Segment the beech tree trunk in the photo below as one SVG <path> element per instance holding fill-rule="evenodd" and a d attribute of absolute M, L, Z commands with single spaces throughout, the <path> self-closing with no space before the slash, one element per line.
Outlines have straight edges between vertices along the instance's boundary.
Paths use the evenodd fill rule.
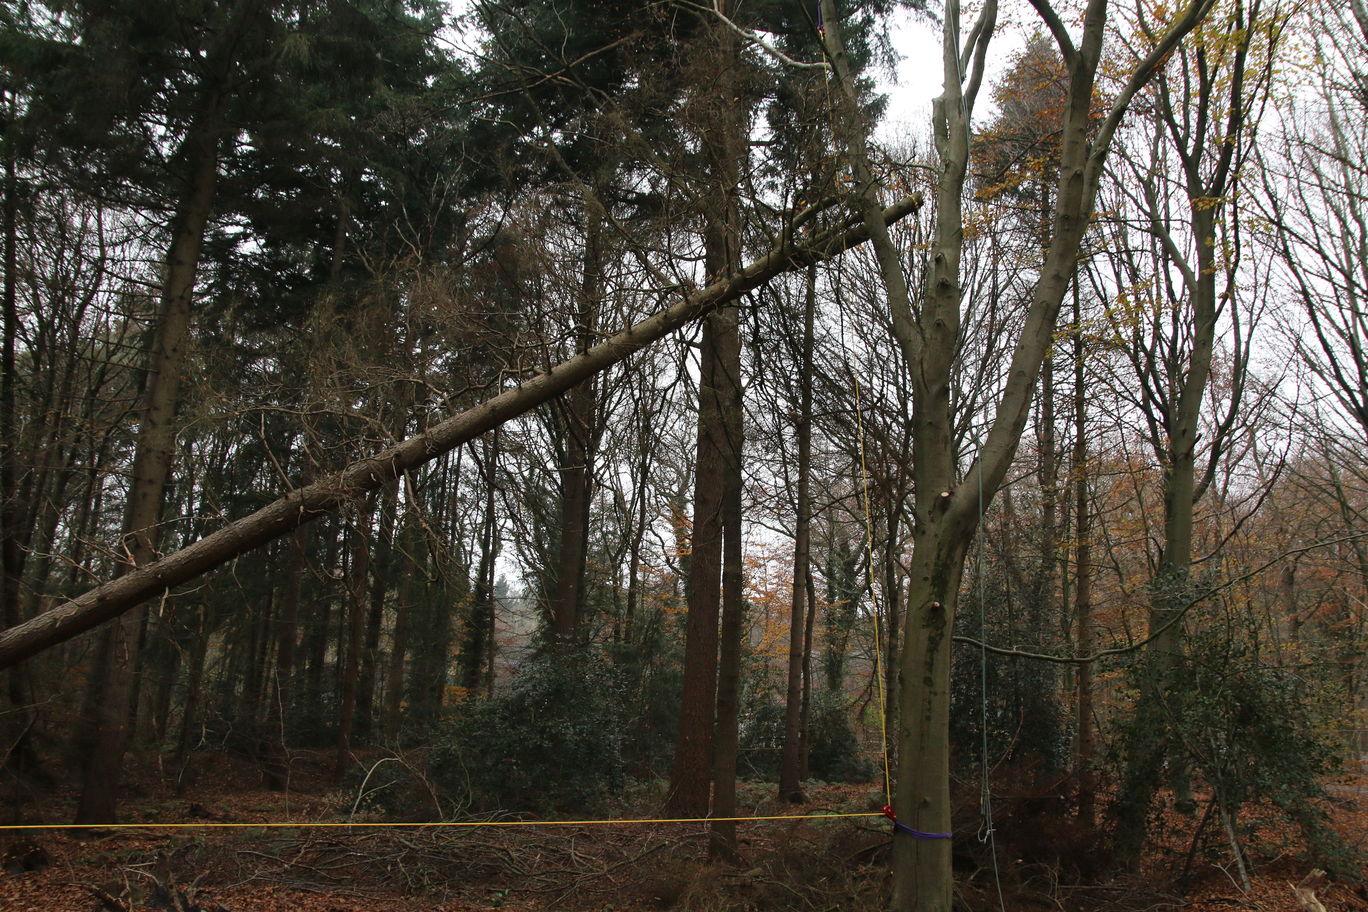
<path fill-rule="evenodd" d="M 1146 840 L 1149 810 L 1169 759 L 1169 777 L 1180 802 L 1192 803 L 1186 764 L 1172 754 L 1166 702 L 1173 668 L 1183 653 L 1183 628 L 1179 619 L 1194 597 L 1190 578 L 1195 508 L 1207 488 L 1227 442 L 1240 405 L 1247 356 L 1236 316 L 1227 411 L 1203 432 L 1203 402 L 1211 378 L 1218 322 L 1223 309 L 1234 306 L 1235 282 L 1242 246 L 1238 241 L 1239 221 L 1226 225 L 1221 219 L 1228 201 L 1238 190 L 1241 164 L 1250 147 L 1243 116 L 1270 76 L 1245 70 L 1252 34 L 1267 22 L 1255 0 L 1246 22 L 1243 4 L 1235 4 L 1229 28 L 1240 38 L 1231 57 L 1187 65 L 1180 85 L 1166 86 L 1157 95 L 1156 127 L 1179 166 L 1187 201 L 1190 254 L 1185 254 L 1171 232 L 1171 218 L 1152 177 L 1141 177 L 1148 229 L 1164 253 L 1155 266 L 1177 272 L 1188 307 L 1187 325 L 1171 331 L 1162 367 L 1156 368 L 1137 360 L 1137 375 L 1147 394 L 1142 398 L 1153 448 L 1163 463 L 1164 542 L 1151 587 L 1150 630 L 1156 632 L 1144 655 L 1133 735 L 1126 747 L 1126 768 L 1114 809 L 1116 857 L 1124 866 L 1137 867 Z M 1208 447 L 1204 470 L 1199 473 L 1199 441 Z M 1169 164 L 1156 144 L 1154 169 Z M 1154 318 L 1167 326 L 1174 318 L 1167 312 Z M 1178 124 L 1199 123 L 1202 131 Z"/>
<path fill-rule="evenodd" d="M 944 93 L 933 104 L 933 128 L 940 165 L 937 179 L 936 212 L 923 300 L 914 308 L 902 260 L 878 214 L 877 187 L 867 148 L 867 136 L 841 38 L 834 0 L 822 0 L 825 45 L 836 83 L 837 133 L 850 161 L 889 304 L 893 335 L 910 369 L 913 405 L 914 545 L 900 660 L 898 740 L 899 767 L 894 808 L 899 820 L 931 838 L 899 830 L 894 835 L 892 908 L 897 912 L 950 912 L 953 892 L 950 843 L 949 738 L 950 635 L 964 560 L 981 516 L 1006 477 L 1026 424 L 1044 359 L 1049 351 L 1062 300 L 1071 282 L 1111 139 L 1131 98 L 1205 12 L 1205 0 L 1186 8 L 1123 86 L 1105 119 L 1092 117 L 1093 89 L 1106 29 L 1106 0 L 1088 0 L 1077 43 L 1046 0 L 1032 3 L 1060 47 L 1068 77 L 1058 185 L 1050 241 L 984 444 L 961 478 L 950 403 L 961 316 L 960 264 L 963 242 L 962 202 L 969 155 L 969 116 L 982 83 L 988 46 L 996 24 L 996 4 L 989 0 L 962 47 L 958 0 L 945 5 L 943 50 Z"/>

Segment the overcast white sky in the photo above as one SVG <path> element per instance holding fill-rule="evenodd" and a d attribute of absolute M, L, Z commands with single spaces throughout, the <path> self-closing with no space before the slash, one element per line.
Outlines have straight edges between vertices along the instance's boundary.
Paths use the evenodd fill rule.
<path fill-rule="evenodd" d="M 911 135 L 922 135 L 928 131 L 931 100 L 942 91 L 940 38 L 937 26 L 924 17 L 915 17 L 911 11 L 901 10 L 896 13 L 892 31 L 892 42 L 895 50 L 901 57 L 893 80 L 880 79 L 883 91 L 888 95 L 889 103 L 885 119 L 878 129 L 878 137 L 883 140 L 894 140 Z"/>
<path fill-rule="evenodd" d="M 920 137 L 928 134 L 931 100 L 942 91 L 940 27 L 923 16 L 918 16 L 907 10 L 899 10 L 892 25 L 891 42 L 901 58 L 892 79 L 880 78 L 881 86 L 889 98 L 888 112 L 876 135 L 883 142 L 895 142 L 910 136 Z M 988 90 L 1001 75 L 1016 53 L 1025 44 L 1023 36 L 1035 23 L 1034 17 L 1017 9 L 1010 1 L 1005 5 L 988 57 L 988 76 L 976 107 L 976 122 L 991 117 L 993 105 Z"/>
<path fill-rule="evenodd" d="M 939 27 L 925 16 L 920 16 L 901 8 L 894 15 L 892 26 L 892 43 L 900 58 L 894 74 L 880 74 L 879 83 L 890 99 L 886 117 L 877 132 L 880 141 L 893 142 L 912 136 L 922 136 L 928 132 L 931 100 L 942 90 Z M 994 38 L 995 49 L 989 55 L 989 84 L 996 78 L 1021 42 L 1018 28 L 1000 25 L 999 32 Z M 469 9 L 469 0 L 449 0 L 452 13 L 459 14 Z M 986 95 L 980 102 L 982 116 L 987 113 Z"/>

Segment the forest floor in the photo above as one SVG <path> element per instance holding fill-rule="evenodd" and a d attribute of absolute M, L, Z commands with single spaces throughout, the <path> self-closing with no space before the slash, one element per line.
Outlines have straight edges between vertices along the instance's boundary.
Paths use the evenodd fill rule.
<path fill-rule="evenodd" d="M 203 766 L 187 798 L 150 770 L 124 804 L 128 821 L 144 827 L 83 832 L 29 829 L 0 832 L 0 909 L 4 912 L 461 912 L 496 909 L 512 912 L 648 912 L 671 909 L 705 912 L 736 909 L 869 910 L 886 906 L 889 829 L 880 817 L 756 822 L 741 825 L 739 865 L 707 864 L 707 831 L 698 824 L 635 824 L 444 828 L 266 826 L 280 820 L 348 823 L 356 794 L 325 788 L 321 774 L 288 796 L 265 791 L 251 765 L 219 756 Z M 1297 833 L 1254 810 L 1258 849 L 1251 852 L 1251 887 L 1244 891 L 1221 827 L 1211 825 L 1194 851 L 1192 833 L 1201 817 L 1171 814 L 1158 821 L 1156 843 L 1139 876 L 1120 878 L 1106 874 L 1099 833 L 1061 822 L 1057 797 L 1035 790 L 1032 795 L 995 797 L 998 877 L 984 843 L 975 838 L 975 800 L 966 794 L 955 850 L 960 904 L 970 910 L 1158 910 L 1304 912 L 1293 889 L 1312 870 L 1300 853 Z M 873 786 L 815 787 L 806 805 L 778 805 L 769 797 L 772 787 L 757 783 L 741 789 L 744 809 L 750 814 L 876 813 L 883 800 Z M 1329 819 L 1351 845 L 1368 853 L 1368 776 L 1359 773 L 1333 782 Z M 1328 911 L 1368 910 L 1368 889 L 1361 881 L 1335 880 L 1316 886 L 1316 896 Z M 26 821 L 70 819 L 72 795 L 58 792 L 26 811 Z M 613 816 L 649 816 L 654 797 L 642 790 L 631 803 L 611 809 Z M 1185 889 L 1176 885 L 1190 855 L 1193 860 Z"/>

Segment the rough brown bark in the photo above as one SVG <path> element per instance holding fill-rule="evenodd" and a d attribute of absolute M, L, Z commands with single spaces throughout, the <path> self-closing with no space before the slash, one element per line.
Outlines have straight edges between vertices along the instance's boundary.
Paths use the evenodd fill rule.
<path fill-rule="evenodd" d="M 124 531 L 129 568 L 142 568 L 154 562 L 158 554 L 158 528 L 175 445 L 175 418 L 184 368 L 194 286 L 205 229 L 209 219 L 218 176 L 222 99 L 216 89 L 209 90 L 202 116 L 185 140 L 190 163 L 188 189 L 179 209 L 166 262 L 166 277 L 153 345 L 149 355 Z M 126 744 L 142 612 L 125 613 L 119 625 L 106 629 L 99 642 L 102 674 L 93 684 L 98 689 L 93 718 L 86 723 L 95 728 L 82 778 L 76 823 L 116 823 L 120 772 Z"/>
<path fill-rule="evenodd" d="M 21 527 L 30 511 L 24 508 L 19 489 L 18 425 L 16 407 L 16 342 L 19 330 L 17 253 L 18 249 L 18 182 L 13 149 L 7 146 L 5 157 L 3 220 L 3 303 L 0 307 L 0 319 L 3 323 L 3 348 L 0 352 L 0 619 L 9 627 L 23 620 L 20 603 L 26 554 Z M 28 670 L 16 667 L 6 673 L 6 688 L 11 712 L 4 728 L 10 748 L 4 763 L 12 770 L 22 773 L 38 768 L 30 737 L 32 723 Z M 11 117 L 14 113 L 13 99 L 5 98 L 4 102 Z"/>
<path fill-rule="evenodd" d="M 726 819 L 737 816 L 737 772 L 739 741 L 739 707 L 744 606 L 744 585 L 742 539 L 742 448 L 743 428 L 742 391 L 740 378 L 741 346 L 736 309 L 728 308 L 719 315 L 727 319 L 725 334 L 719 341 L 719 367 L 727 377 L 723 393 L 723 418 L 726 447 L 724 460 L 722 585 L 721 623 L 718 664 L 715 751 L 713 774 L 714 790 L 713 815 L 719 819 L 710 827 L 710 856 L 730 862 L 739 860 L 735 821 Z"/>
<path fill-rule="evenodd" d="M 286 720 L 292 694 L 295 650 L 304 576 L 308 572 L 307 557 L 312 538 L 310 526 L 296 530 L 289 547 L 290 554 L 284 591 L 281 596 L 277 620 L 277 638 L 274 683 L 267 715 L 266 747 L 263 768 L 265 784 L 271 791 L 283 791 L 288 788 L 290 777 L 289 749 L 285 736 Z"/>
<path fill-rule="evenodd" d="M 680 716 L 665 813 L 675 817 L 708 817 L 711 804 L 712 745 L 715 717 L 722 532 L 722 505 L 724 489 L 723 453 L 725 445 L 722 428 L 717 339 L 723 319 L 715 313 L 706 320 L 701 341 L 698 434 L 694 481 L 693 516 L 688 571 L 686 634 Z"/>
<path fill-rule="evenodd" d="M 572 388 L 558 405 L 564 438 L 562 460 L 559 470 L 561 485 L 561 521 L 556 583 L 551 607 L 553 636 L 563 645 L 573 642 L 580 618 L 587 553 L 589 515 L 597 434 L 597 393 L 595 380 L 591 377 Z M 586 222 L 585 260 L 575 332 L 575 351 L 578 356 L 589 350 L 595 329 L 602 287 L 602 235 L 603 219 L 594 200 L 585 200 Z"/>
<path fill-rule="evenodd" d="M 187 784 L 186 776 L 190 753 L 194 745 L 195 729 L 199 722 L 199 709 L 203 694 L 203 676 L 210 633 L 206 607 L 202 604 L 197 607 L 195 627 L 187 673 L 186 695 L 174 763 L 177 773 L 177 789 L 178 795 Z"/>
<path fill-rule="evenodd" d="M 390 565 L 394 555 L 394 537 L 397 518 L 397 483 L 385 488 L 381 497 L 379 530 L 371 559 L 371 577 L 357 690 L 355 732 L 358 739 L 364 741 L 370 739 L 374 724 L 374 702 L 378 675 L 379 645 L 384 616 L 385 601 L 388 590 Z"/>
<path fill-rule="evenodd" d="M 797 440 L 797 464 L 792 601 L 787 671 L 785 732 L 778 787 L 780 800 L 801 803 L 806 798 L 801 781 L 805 749 L 803 709 L 808 613 L 807 589 L 811 551 L 811 503 L 810 492 L 812 401 L 812 364 L 815 328 L 816 271 L 810 268 L 807 277 L 799 374 L 799 411 L 795 429 Z"/>
<path fill-rule="evenodd" d="M 1077 654 L 1088 657 L 1093 651 L 1091 516 L 1089 497 L 1089 462 L 1087 442 L 1087 394 L 1085 386 L 1085 349 L 1078 290 L 1075 284 L 1074 295 L 1074 408 L 1075 436 L 1072 460 L 1075 479 L 1075 524 L 1076 554 L 1074 594 L 1077 631 Z M 1093 768 L 1097 755 L 1097 740 L 1093 720 L 1093 662 L 1079 663 L 1076 673 L 1076 708 L 1077 742 L 1076 771 L 1078 792 L 1077 813 L 1079 821 L 1090 828 L 1095 822 L 1096 781 Z"/>
<path fill-rule="evenodd" d="M 341 704 L 339 710 L 338 738 L 334 760 L 334 778 L 340 781 L 349 768 L 355 719 L 363 637 L 368 601 L 371 548 L 373 534 L 371 510 L 362 509 L 350 531 L 351 545 L 349 556 L 347 609 L 341 631 L 344 641 L 339 643 L 339 653 L 343 657 L 341 681 Z"/>
<path fill-rule="evenodd" d="M 735 789 L 737 689 L 739 685 L 741 588 L 741 389 L 738 314 L 734 307 L 724 307 L 710 315 L 704 330 L 700 373 L 694 511 L 688 579 L 688 608 L 680 719 L 666 808 L 676 816 L 734 816 Z M 709 277 L 734 273 L 740 262 L 739 168 L 746 155 L 746 114 L 741 101 L 739 45 L 734 31 L 709 20 L 700 39 L 699 51 L 710 64 L 707 83 L 701 92 L 698 128 L 708 170 L 704 218 L 705 271 Z M 721 821 L 711 828 L 710 851 L 715 855 L 735 857 L 735 826 Z M 736 4 L 729 0 L 718 7 L 723 16 L 732 14 Z M 719 639 L 719 616 L 725 629 Z"/>
<path fill-rule="evenodd" d="M 418 508 L 415 502 L 416 493 L 406 480 L 406 511 L 399 535 L 401 546 L 402 562 L 395 603 L 395 619 L 392 645 L 386 677 L 383 734 L 392 742 L 398 737 L 401 721 L 405 663 L 411 624 L 412 607 L 414 598 L 418 556 L 419 552 L 415 545 L 418 533 Z"/>
<path fill-rule="evenodd" d="M 498 544 L 496 537 L 497 520 L 496 503 L 497 486 L 496 481 L 500 456 L 499 435 L 497 429 L 484 442 L 484 457 L 476 459 L 483 477 L 485 499 L 480 528 L 480 558 L 475 579 L 465 646 L 462 652 L 462 683 L 470 696 L 476 695 L 484 684 L 486 690 L 492 688 L 492 679 L 485 673 L 493 657 L 494 607 L 494 575 Z"/>

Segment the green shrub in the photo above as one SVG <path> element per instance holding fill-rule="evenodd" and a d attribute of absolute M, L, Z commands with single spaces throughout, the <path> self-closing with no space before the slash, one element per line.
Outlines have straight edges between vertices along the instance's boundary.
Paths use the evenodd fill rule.
<path fill-rule="evenodd" d="M 841 696 L 822 690 L 815 693 L 809 721 L 809 771 L 812 778 L 828 782 L 864 782 L 873 778 L 876 769 L 863 753 L 848 719 L 848 711 Z M 739 767 L 742 775 L 750 778 L 773 779 L 778 777 L 785 732 L 786 718 L 785 708 L 781 703 L 765 702 L 755 709 L 743 723 Z"/>
<path fill-rule="evenodd" d="M 875 777 L 875 767 L 862 750 L 849 721 L 847 708 L 839 695 L 823 691 L 817 694 L 812 709 L 810 724 L 809 768 L 814 778 L 829 782 L 866 782 Z"/>
<path fill-rule="evenodd" d="M 596 655 L 551 653 L 529 662 L 502 693 L 471 704 L 443 729 L 429 759 L 430 777 L 446 802 L 459 809 L 520 811 L 540 815 L 555 811 L 581 811 L 591 808 L 608 793 L 621 788 L 624 772 L 624 702 L 622 688 L 613 670 Z"/>
<path fill-rule="evenodd" d="M 412 822 L 436 819 L 440 816 L 441 808 L 435 806 L 436 795 L 410 757 L 397 755 L 382 757 L 357 764 L 350 769 L 343 782 L 346 796 L 345 812 L 379 819 Z"/>
<path fill-rule="evenodd" d="M 1335 747 L 1319 728 L 1318 709 L 1298 671 L 1281 668 L 1263 659 L 1257 644 L 1239 641 L 1215 625 L 1197 628 L 1188 638 L 1188 651 L 1178 659 L 1166 703 L 1176 747 L 1232 817 L 1238 818 L 1241 810 L 1263 798 L 1276 807 L 1301 830 L 1314 862 L 1340 873 L 1356 870 L 1361 863 L 1329 826 L 1322 809 L 1326 796 L 1324 780 L 1336 767 L 1339 759 Z"/>

